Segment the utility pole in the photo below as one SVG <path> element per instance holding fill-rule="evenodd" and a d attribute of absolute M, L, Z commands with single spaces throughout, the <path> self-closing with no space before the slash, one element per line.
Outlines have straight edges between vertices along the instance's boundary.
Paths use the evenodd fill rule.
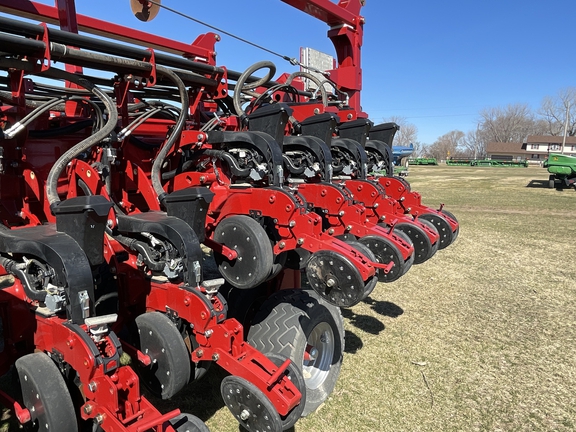
<path fill-rule="evenodd" d="M 561 154 L 564 154 L 565 147 L 567 134 L 568 125 L 569 119 L 569 115 L 571 106 L 571 102 L 567 101 L 566 106 L 566 116 L 565 121 L 563 138 L 561 150 Z"/>

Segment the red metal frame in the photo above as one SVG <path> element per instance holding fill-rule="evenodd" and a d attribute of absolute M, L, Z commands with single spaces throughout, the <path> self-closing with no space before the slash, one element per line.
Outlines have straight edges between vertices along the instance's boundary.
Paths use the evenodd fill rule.
<path fill-rule="evenodd" d="M 362 87 L 361 49 L 363 41 L 363 26 L 366 20 L 360 14 L 360 10 L 364 3 L 364 0 L 339 0 L 338 5 L 329 0 L 281 0 L 284 2 L 326 23 L 331 27 L 328 32 L 328 36 L 336 49 L 338 68 L 327 71 L 330 75 L 330 79 L 335 82 L 340 90 L 346 92 L 349 97 L 349 106 L 357 112 L 358 117 L 367 118 L 367 114 L 362 112 L 360 94 Z"/>
<path fill-rule="evenodd" d="M 25 0 L 0 0 L 0 12 L 4 12 L 18 15 L 27 18 L 65 26 L 71 31 L 77 30 L 96 35 L 115 39 L 148 48 L 157 49 L 176 54 L 215 66 L 215 53 L 214 44 L 219 40 L 215 37 L 198 38 L 199 45 L 183 43 L 105 21 L 80 14 L 75 14 L 75 0 L 55 0 L 58 6 L 50 6 L 33 1 Z M 74 26 L 74 15 L 76 20 L 76 26 Z"/>

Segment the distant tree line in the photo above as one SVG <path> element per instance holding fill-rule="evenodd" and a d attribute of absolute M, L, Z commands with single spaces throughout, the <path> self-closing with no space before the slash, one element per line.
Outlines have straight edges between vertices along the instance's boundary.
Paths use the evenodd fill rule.
<path fill-rule="evenodd" d="M 419 142 L 417 137 L 418 131 L 417 127 L 402 117 L 392 117 L 385 121 L 394 121 L 401 127 L 394 140 L 394 145 L 408 146 L 414 143 L 414 157 L 434 157 L 440 160 L 445 159 L 449 156 L 457 158 L 483 158 L 487 156 L 486 147 L 489 142 L 523 142 L 528 135 L 538 135 L 571 136 L 576 136 L 576 87 L 564 88 L 554 97 L 549 96 L 544 98 L 539 109 L 535 113 L 525 104 L 511 104 L 505 107 L 487 108 L 480 111 L 476 130 L 465 132 L 458 130 L 451 131 L 441 136 L 432 144 L 426 144 Z"/>

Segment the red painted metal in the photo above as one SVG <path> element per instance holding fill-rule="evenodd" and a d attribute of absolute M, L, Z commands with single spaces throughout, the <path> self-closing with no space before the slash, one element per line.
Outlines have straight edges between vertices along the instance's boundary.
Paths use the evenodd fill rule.
<path fill-rule="evenodd" d="M 216 53 L 213 45 L 203 44 L 199 46 L 179 42 L 126 27 L 80 14 L 76 14 L 77 29 L 88 33 L 123 41 L 148 48 L 158 49 L 215 66 L 215 59 Z M 45 21 L 52 24 L 60 24 L 61 14 L 65 13 L 63 18 L 68 19 L 74 0 L 57 0 L 63 4 L 63 13 L 60 8 L 33 1 L 25 0 L 0 0 L 0 12 L 5 12 L 40 21 Z M 217 42 L 217 38 L 213 38 L 213 43 Z M 67 21 L 68 26 L 72 21 Z"/>
<path fill-rule="evenodd" d="M 348 104 L 358 113 L 358 117 L 367 119 L 368 115 L 362 112 L 360 97 L 362 86 L 361 49 L 363 41 L 363 27 L 365 20 L 360 14 L 360 10 L 365 1 L 360 0 L 340 0 L 337 4 L 329 0 L 313 0 L 309 1 L 299 0 L 281 0 L 284 2 L 328 24 L 330 28 L 327 34 L 336 49 L 338 68 L 326 71 L 331 80 L 336 83 L 339 89 L 347 93 L 349 97 Z"/>
<path fill-rule="evenodd" d="M 441 212 L 441 208 L 438 210 L 422 205 L 421 196 L 418 192 L 412 191 L 410 189 L 404 181 L 394 177 L 381 177 L 377 179 L 380 184 L 385 187 L 387 194 L 395 200 L 397 211 L 415 216 L 416 217 L 425 214 L 436 214 L 446 220 L 450 225 L 454 233 L 459 227 L 459 223 L 444 213 Z"/>
<path fill-rule="evenodd" d="M 186 171 L 180 163 L 200 150 L 213 150 L 202 128 L 225 102 L 228 95 L 227 68 L 213 68 L 216 72 L 204 75 L 217 83 L 208 89 L 200 85 L 189 87 L 190 117 L 162 165 L 166 193 L 197 186 L 209 188 L 215 195 L 207 211 L 205 244 L 231 261 L 239 257 L 236 251 L 214 240 L 216 225 L 232 215 L 250 215 L 270 221 L 278 237 L 271 240 L 275 257 L 289 250 L 334 251 L 352 263 L 366 282 L 376 274 L 376 268 L 388 273 L 393 263 L 375 263 L 336 236 L 349 233 L 355 236 L 377 235 L 392 240 L 406 260 L 413 252 L 410 245 L 376 223 L 405 221 L 424 212 L 419 195 L 394 179 L 349 180 L 344 187 L 319 183 L 288 187 L 279 183 L 273 187 L 262 181 L 251 186 L 234 184 L 219 160 L 206 157 L 195 171 Z M 110 328 L 119 334 L 141 314 L 155 310 L 181 321 L 196 344 L 189 350 L 192 363 L 211 361 L 255 385 L 270 400 L 280 415 L 286 415 L 300 403 L 302 395 L 284 373 L 290 362 L 277 366 L 245 341 L 244 329 L 238 321 L 227 317 L 223 299 L 200 283 L 190 287 L 177 280 L 158 277 L 120 237 L 104 236 L 103 258 L 118 292 L 119 318 Z M 86 398 L 79 415 L 84 419 L 97 419 L 106 432 L 165 430 L 164 423 L 180 412 L 176 410 L 162 415 L 141 393 L 138 377 L 131 368 L 118 363 L 119 349 L 112 332 L 97 342 L 90 337 L 86 325 L 73 326 L 62 317 L 29 313 L 40 305 L 26 298 L 21 281 L 15 279 L 10 286 L 0 288 L 0 313 L 6 345 L 12 349 L 0 355 L 0 372 L 5 372 L 16 359 L 37 349 L 48 353 L 77 372 Z M 150 179 L 153 164 L 177 123 L 171 118 L 149 118 L 129 134 L 95 146 L 68 164 L 57 184 L 60 198 L 99 194 L 117 205 L 108 215 L 108 228 L 116 229 L 121 212 L 130 215 L 163 210 Z M 41 114 L 20 136 L 2 142 L 5 159 L 13 162 L 2 173 L 14 186 L 0 189 L 0 216 L 4 225 L 13 229 L 56 222 L 46 195 L 46 182 L 52 166 L 61 155 L 94 132 L 91 127 L 57 138 L 27 135 L 28 131 L 49 131 L 87 120 L 90 113 L 82 102 L 67 101 L 64 108 Z M 55 7 L 32 1 L 0 0 L 0 10 L 55 24 L 72 33 L 83 31 L 145 46 L 150 54 L 143 53 L 144 73 L 125 74 L 110 82 L 119 114 L 119 129 L 128 127 L 140 108 L 132 108 L 156 86 L 160 50 L 215 66 L 215 43 L 220 39 L 214 32 L 199 36 L 191 46 L 78 14 L 73 0 L 55 0 Z M 338 67 L 330 71 L 330 77 L 349 97 L 345 108 L 305 102 L 295 107 L 295 118 L 302 119 L 321 112 L 336 112 L 347 121 L 367 116 L 360 107 L 360 91 L 362 87 L 361 52 L 364 19 L 360 15 L 362 0 L 341 0 L 337 3 L 327 0 L 282 0 L 327 23 L 337 53 Z M 23 71 L 11 69 L 9 73 L 13 104 L 0 107 L 0 121 L 13 124 L 31 111 L 26 96 L 33 88 Z M 27 60 L 41 66 L 30 73 L 50 72 L 49 31 L 38 36 L 45 46 Z M 300 287 L 300 273 L 286 269 L 274 280 L 274 289 Z M 232 115 L 213 123 L 219 130 L 242 130 L 242 121 Z M 151 358 L 123 340 L 122 349 L 143 365 L 150 364 Z M 0 401 L 13 407 L 21 423 L 31 414 L 7 395 L 0 393 Z M 328 227 L 322 227 L 323 219 L 309 207 L 323 208 Z M 81 74 L 83 68 L 65 63 L 68 70 Z M 10 276 L 0 266 L 0 278 Z"/>
<path fill-rule="evenodd" d="M 345 185 L 354 195 L 357 200 L 361 202 L 366 211 L 365 214 L 366 219 L 373 223 L 385 223 L 388 225 L 394 225 L 401 222 L 406 222 L 418 225 L 426 233 L 432 244 L 436 243 L 439 239 L 439 235 L 433 231 L 426 225 L 421 223 L 409 212 L 399 209 L 397 205 L 397 201 L 386 194 L 386 190 L 378 183 L 373 181 L 365 180 L 346 180 Z"/>

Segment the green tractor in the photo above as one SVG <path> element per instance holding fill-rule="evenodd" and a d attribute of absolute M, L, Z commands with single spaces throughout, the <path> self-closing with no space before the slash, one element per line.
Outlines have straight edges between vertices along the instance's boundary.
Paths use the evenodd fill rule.
<path fill-rule="evenodd" d="M 574 186 L 576 182 L 576 157 L 553 153 L 549 155 L 548 159 L 545 160 L 543 166 L 548 169 L 549 175 L 549 188 L 555 188 L 557 180 L 560 184 L 564 183 L 567 187 Z"/>

